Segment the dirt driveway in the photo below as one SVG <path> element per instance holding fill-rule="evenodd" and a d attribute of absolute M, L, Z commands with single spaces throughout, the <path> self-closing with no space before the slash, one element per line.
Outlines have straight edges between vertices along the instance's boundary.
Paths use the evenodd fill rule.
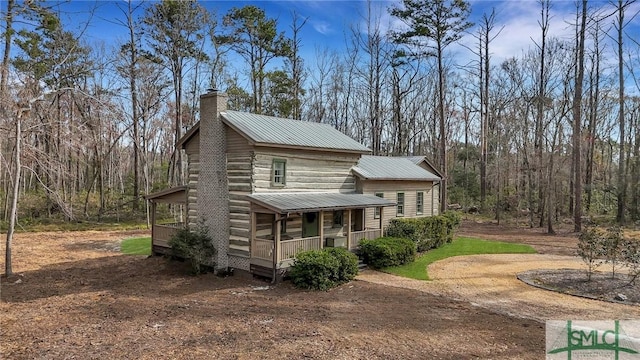
<path fill-rule="evenodd" d="M 451 297 L 458 300 L 467 301 L 474 305 L 500 313 L 516 317 L 521 317 L 543 321 L 551 319 L 640 319 L 640 306 L 616 304 L 562 294 L 533 287 L 525 284 L 516 278 L 516 274 L 527 270 L 538 269 L 556 269 L 567 268 L 580 269 L 584 266 L 576 257 L 545 254 L 500 254 L 498 255 L 479 255 L 455 257 L 433 263 L 429 268 L 429 275 L 433 280 L 429 282 L 407 279 L 371 271 L 361 274 L 359 279 L 385 285 L 397 286 Z"/>
<path fill-rule="evenodd" d="M 535 269 L 583 269 L 584 265 L 576 255 L 577 237 L 567 226 L 558 228 L 558 234 L 553 235 L 545 234 L 543 229 L 510 228 L 489 223 L 477 223 L 466 221 L 459 232 L 460 235 L 494 240 L 529 244 L 537 250 L 540 254 L 515 254 L 481 255 L 454 257 L 433 263 L 429 268 L 430 282 L 418 281 L 372 271 L 359 275 L 359 279 L 383 285 L 407 288 L 461 300 L 486 309 L 511 316 L 544 321 L 548 319 L 640 319 L 640 306 L 617 304 L 562 294 L 533 287 L 525 284 L 516 278 L 517 273 Z"/>

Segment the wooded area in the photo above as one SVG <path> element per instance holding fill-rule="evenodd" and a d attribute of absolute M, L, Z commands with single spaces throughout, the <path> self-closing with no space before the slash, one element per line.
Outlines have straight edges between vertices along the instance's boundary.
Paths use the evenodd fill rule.
<path fill-rule="evenodd" d="M 466 208 L 473 206 L 499 219 L 505 214 L 526 216 L 531 226 L 546 226 L 552 233 L 554 223 L 571 219 L 579 231 L 583 216 L 608 215 L 622 222 L 640 220 L 640 39 L 626 28 L 639 11 L 635 0 L 589 3 L 583 0 L 576 4 L 572 40 L 549 36 L 551 0 L 540 0 L 539 33 L 528 50 L 499 63 L 492 60 L 492 48 L 505 31 L 498 12 L 485 13 L 477 24 L 469 22 L 470 4 L 462 0 L 406 0 L 387 10 L 369 2 L 362 20 L 354 23 L 346 37 L 346 52 L 337 53 L 317 44 L 307 44 L 300 34 L 309 19 L 293 12 L 291 24 L 267 16 L 263 9 L 250 5 L 218 14 L 193 1 L 119 2 L 119 16 L 108 20 L 128 34 L 126 40 L 116 44 L 89 42 L 84 38 L 89 22 L 79 31 L 62 22 L 58 7 L 52 2 L 7 0 L 2 6 L 3 52 L 0 83 L 1 213 L 4 225 L 11 222 L 13 209 L 17 208 L 17 224 L 48 220 L 146 219 L 146 207 L 141 195 L 186 182 L 185 159 L 173 144 L 198 120 L 198 96 L 213 87 L 229 94 L 229 109 L 328 123 L 370 147 L 374 154 L 427 155 L 446 174 L 446 200 Z M 472 34 L 477 45 L 468 49 L 474 61 L 460 65 L 446 50 L 466 34 Z M 386 11 L 406 26 L 385 32 L 380 20 Z M 315 59 L 301 57 L 301 48 L 316 46 Z"/>

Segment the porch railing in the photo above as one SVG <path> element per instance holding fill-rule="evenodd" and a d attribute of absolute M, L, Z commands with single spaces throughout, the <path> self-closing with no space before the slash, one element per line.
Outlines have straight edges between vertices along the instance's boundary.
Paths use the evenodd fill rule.
<path fill-rule="evenodd" d="M 314 237 L 300 238 L 289 240 L 284 240 L 280 242 L 280 257 L 279 261 L 290 260 L 294 258 L 299 253 L 304 251 L 313 250 L 317 250 L 321 248 L 321 238 L 318 236 Z"/>
<path fill-rule="evenodd" d="M 266 260 L 273 260 L 273 249 L 274 241 L 272 240 L 257 238 L 253 240 L 251 256 L 255 258 Z"/>
<path fill-rule="evenodd" d="M 381 229 L 369 229 L 367 230 L 351 232 L 350 245 L 350 249 L 354 249 L 358 247 L 361 240 L 364 239 L 376 239 L 382 235 Z"/>
<path fill-rule="evenodd" d="M 171 223 L 167 224 L 154 224 L 152 228 L 152 233 L 153 245 L 158 246 L 170 248 L 169 241 L 180 229 L 184 228 L 184 223 Z"/>

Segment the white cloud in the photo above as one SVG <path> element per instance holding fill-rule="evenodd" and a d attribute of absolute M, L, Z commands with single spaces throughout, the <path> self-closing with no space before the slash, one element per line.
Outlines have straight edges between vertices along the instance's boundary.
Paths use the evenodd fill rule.
<path fill-rule="evenodd" d="M 333 31 L 332 27 L 330 23 L 326 21 L 310 21 L 311 24 L 315 30 L 319 33 L 323 35 L 325 35 L 333 33 Z"/>
<path fill-rule="evenodd" d="M 541 5 L 536 1 L 477 1 L 473 3 L 474 9 L 474 20 L 479 21 L 483 12 L 490 13 L 492 7 L 496 8 L 496 24 L 492 33 L 496 35 L 501 28 L 500 34 L 490 43 L 490 51 L 495 62 L 500 62 L 514 56 L 518 56 L 528 49 L 535 47 L 536 43 L 540 43 L 542 34 L 540 25 L 541 17 Z M 554 2 L 550 10 L 548 37 L 554 37 L 567 40 L 572 38 L 574 31 L 571 24 L 574 20 L 575 14 L 575 9 L 572 2 Z M 471 35 L 467 35 L 461 40 L 462 44 L 472 48 L 477 48 L 477 40 Z M 478 32 L 479 24 L 472 31 Z"/>

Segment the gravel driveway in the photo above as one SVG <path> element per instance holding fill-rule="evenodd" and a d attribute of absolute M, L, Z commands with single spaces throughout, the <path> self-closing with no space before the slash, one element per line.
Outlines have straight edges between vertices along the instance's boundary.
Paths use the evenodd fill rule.
<path fill-rule="evenodd" d="M 414 289 L 429 293 L 471 302 L 474 305 L 500 313 L 542 321 L 550 319 L 640 319 L 640 306 L 617 304 L 571 296 L 541 289 L 526 285 L 516 278 L 516 274 L 528 270 L 539 269 L 584 268 L 578 257 L 544 254 L 500 254 L 489 255 L 458 256 L 435 262 L 429 266 L 429 275 L 432 281 L 424 281 L 409 279 L 375 271 L 369 270 L 359 274 L 356 279 L 379 284 Z"/>

